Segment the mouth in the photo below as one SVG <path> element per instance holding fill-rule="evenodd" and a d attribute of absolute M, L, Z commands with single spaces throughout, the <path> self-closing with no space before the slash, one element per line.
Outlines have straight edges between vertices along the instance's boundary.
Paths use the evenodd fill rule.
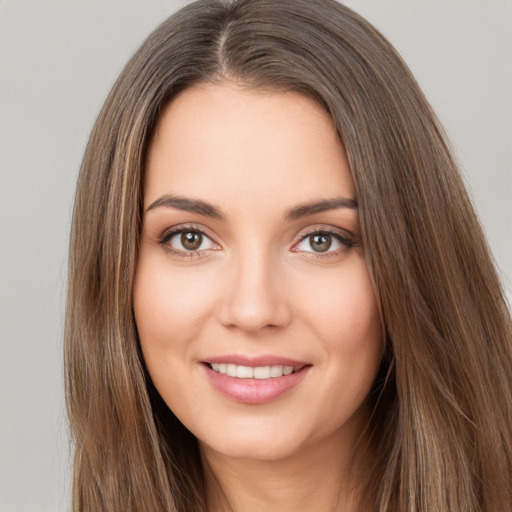
<path fill-rule="evenodd" d="M 204 363 L 212 370 L 218 373 L 239 379 L 256 379 L 263 380 L 277 378 L 290 375 L 299 371 L 307 365 L 300 365 L 296 366 L 290 365 L 282 365 L 252 366 L 238 365 L 230 363 Z"/>
<path fill-rule="evenodd" d="M 261 404 L 275 400 L 281 397 L 298 386 L 307 375 L 312 365 L 307 363 L 285 359 L 266 358 L 250 359 L 229 356 L 222 358 L 216 358 L 200 362 L 208 380 L 215 390 L 224 396 L 236 402 L 248 404 Z"/>

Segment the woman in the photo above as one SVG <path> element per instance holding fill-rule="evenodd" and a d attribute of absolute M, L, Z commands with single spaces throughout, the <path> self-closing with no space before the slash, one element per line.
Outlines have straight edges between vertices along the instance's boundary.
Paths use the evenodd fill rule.
<path fill-rule="evenodd" d="M 162 24 L 146 41 L 124 69 L 107 100 L 91 136 L 79 176 L 72 231 L 66 341 L 68 406 L 75 449 L 73 510 L 278 510 L 437 511 L 506 511 L 512 508 L 512 365 L 510 317 L 484 239 L 437 120 L 404 63 L 386 40 L 362 18 L 334 1 L 201 1 L 188 5 Z"/>

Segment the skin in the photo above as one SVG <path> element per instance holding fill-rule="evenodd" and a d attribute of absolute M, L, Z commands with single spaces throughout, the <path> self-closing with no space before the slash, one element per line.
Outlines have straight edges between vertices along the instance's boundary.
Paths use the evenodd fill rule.
<path fill-rule="evenodd" d="M 297 93 L 273 93 L 250 90 L 228 83 L 220 85 L 206 84 L 184 90 L 163 112 L 149 149 L 145 181 L 143 231 L 134 289 L 134 308 L 144 358 L 154 384 L 170 408 L 197 437 L 205 464 L 210 511 L 223 509 L 215 489 L 212 474 L 235 510 L 252 511 L 276 510 L 285 511 L 354 510 L 351 492 L 358 482 L 348 478 L 354 448 L 369 418 L 366 399 L 377 372 L 382 350 L 382 328 L 361 242 L 357 208 L 342 206 L 293 218 L 288 212 L 302 205 L 335 198 L 357 199 L 345 153 L 328 114 L 312 100 Z M 207 359 L 228 354 L 242 357 L 278 356 L 308 363 L 303 377 L 294 387 L 277 398 L 263 403 L 242 403 L 220 393 L 207 377 Z M 172 206 L 155 202 L 170 195 L 212 204 L 224 218 L 213 217 L 206 211 L 184 211 L 184 202 Z M 179 228 L 197 237 L 197 229 L 204 233 L 199 251 L 184 248 Z M 332 245 L 322 253 L 309 237 L 310 232 L 320 233 Z M 341 242 L 325 230 L 342 236 Z"/>

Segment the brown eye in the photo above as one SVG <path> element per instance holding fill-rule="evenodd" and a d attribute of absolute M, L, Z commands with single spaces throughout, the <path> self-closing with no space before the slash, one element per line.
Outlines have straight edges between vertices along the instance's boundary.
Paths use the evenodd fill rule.
<path fill-rule="evenodd" d="M 187 231 L 189 232 L 182 232 L 180 239 L 182 247 L 186 250 L 190 251 L 194 251 L 200 248 L 203 241 L 203 237 L 201 233 L 197 232 Z"/>
<path fill-rule="evenodd" d="M 217 244 L 207 235 L 198 229 L 186 227 L 165 233 L 159 242 L 167 251 L 175 254 L 186 255 L 201 255 L 204 251 L 219 250 L 222 248 Z"/>
<path fill-rule="evenodd" d="M 353 239 L 348 237 L 341 233 L 331 231 L 322 229 L 319 229 L 304 235 L 302 239 L 292 247 L 292 252 L 299 252 L 308 253 L 325 256 L 333 256 L 340 255 L 340 251 L 347 250 L 353 247 L 355 243 Z"/>
<path fill-rule="evenodd" d="M 332 236 L 328 234 L 323 233 L 321 234 L 313 234 L 309 236 L 309 242 L 310 246 L 314 252 L 318 252 L 320 253 L 325 252 L 329 250 L 332 244 Z"/>

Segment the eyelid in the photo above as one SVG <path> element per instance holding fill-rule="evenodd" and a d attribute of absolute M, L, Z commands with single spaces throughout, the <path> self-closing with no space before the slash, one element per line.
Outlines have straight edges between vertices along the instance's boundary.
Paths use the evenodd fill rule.
<path fill-rule="evenodd" d="M 298 239 L 302 239 L 314 233 L 323 232 L 335 234 L 348 238 L 354 238 L 354 234 L 346 229 L 327 224 L 315 224 L 302 229 L 298 235 Z"/>
<path fill-rule="evenodd" d="M 343 251 L 358 245 L 358 243 L 354 235 L 348 231 L 337 227 L 322 225 L 314 225 L 316 226 L 311 226 L 302 231 L 298 236 L 291 249 L 294 252 L 300 252 L 312 254 L 316 257 L 325 257 L 338 255 Z M 335 238 L 342 246 L 342 247 L 335 250 L 328 250 L 325 252 L 305 251 L 297 249 L 297 246 L 313 234 L 327 234 Z"/>
<path fill-rule="evenodd" d="M 222 246 L 216 240 L 217 237 L 209 234 L 209 230 L 195 223 L 182 223 L 166 228 L 157 238 L 158 244 L 163 246 L 166 251 L 177 256 L 189 258 L 200 257 L 209 251 L 222 249 Z M 310 226 L 303 230 L 297 235 L 296 239 L 291 248 L 291 252 L 296 252 L 307 253 L 316 257 L 324 257 L 335 256 L 346 250 L 358 245 L 358 241 L 352 233 L 344 229 L 328 225 L 315 225 Z M 175 236 L 186 231 L 196 232 L 211 241 L 210 242 L 216 247 L 198 250 L 181 250 L 171 246 L 168 242 Z M 328 250 L 324 252 L 308 251 L 297 249 L 298 245 L 313 234 L 327 234 L 335 238 L 342 246 L 334 250 Z"/>
<path fill-rule="evenodd" d="M 158 238 L 158 244 L 162 245 L 166 251 L 176 255 L 189 258 L 194 257 L 198 257 L 211 250 L 218 250 L 222 247 L 214 238 L 213 236 L 207 233 L 207 230 L 200 226 L 192 223 L 186 224 L 179 224 L 165 229 Z M 204 237 L 208 239 L 216 247 L 206 249 L 191 251 L 177 249 L 171 246 L 168 243 L 174 236 L 187 231 L 200 233 Z"/>

